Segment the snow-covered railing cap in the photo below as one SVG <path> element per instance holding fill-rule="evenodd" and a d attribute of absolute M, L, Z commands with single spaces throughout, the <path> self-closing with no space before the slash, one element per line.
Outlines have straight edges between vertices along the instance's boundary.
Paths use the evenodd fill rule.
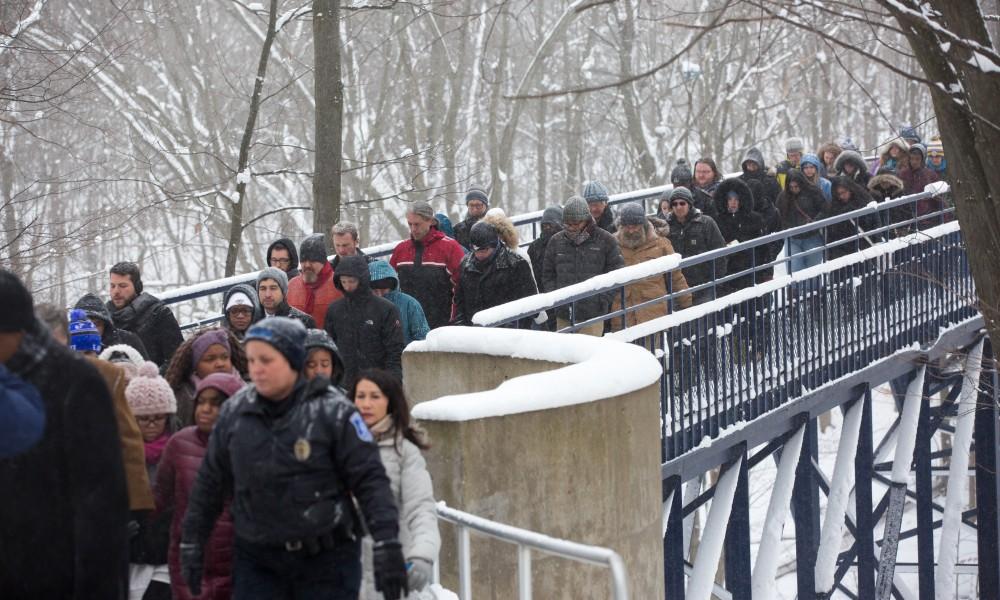
<path fill-rule="evenodd" d="M 447 396 L 419 404 L 413 410 L 413 417 L 422 420 L 445 421 L 464 421 L 559 408 L 628 394 L 656 383 L 663 371 L 655 356 L 639 346 L 609 339 L 581 335 L 510 329 L 467 327 L 445 327 L 430 331 L 426 340 L 410 343 L 406 352 L 443 352 L 480 354 L 563 363 L 567 366 L 544 372 L 526 375 L 507 380 L 493 390 Z"/>

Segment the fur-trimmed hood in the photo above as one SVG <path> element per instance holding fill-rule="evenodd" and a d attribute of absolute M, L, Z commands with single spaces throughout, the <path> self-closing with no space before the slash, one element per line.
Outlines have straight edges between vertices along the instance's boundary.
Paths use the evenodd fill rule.
<path fill-rule="evenodd" d="M 497 211 L 491 210 L 484 216 L 482 220 L 493 225 L 496 229 L 503 243 L 509 248 L 516 250 L 519 246 L 519 236 L 515 226 L 507 216 L 498 210 Z"/>
<path fill-rule="evenodd" d="M 858 173 L 867 172 L 868 167 L 860 153 L 848 150 L 842 152 L 837 158 L 835 165 L 835 169 L 838 174 L 844 172 L 844 165 L 849 163 L 854 165 Z"/>
<path fill-rule="evenodd" d="M 895 138 L 888 143 L 885 148 L 880 154 L 881 162 L 884 163 L 891 158 L 889 154 L 890 149 L 895 146 L 900 148 L 904 156 L 909 152 L 909 146 L 905 141 L 900 138 Z"/>
<path fill-rule="evenodd" d="M 731 178 L 723 181 L 716 190 L 714 197 L 714 201 L 717 214 L 722 215 L 728 213 L 727 204 L 727 197 L 730 192 L 737 192 L 739 199 L 739 213 L 744 215 L 752 212 L 754 205 L 754 196 L 749 186 L 739 178 Z"/>
<path fill-rule="evenodd" d="M 869 190 L 873 190 L 877 188 L 884 188 L 888 186 L 895 190 L 902 190 L 904 186 L 903 180 L 891 173 L 880 173 L 871 178 L 867 186 Z"/>

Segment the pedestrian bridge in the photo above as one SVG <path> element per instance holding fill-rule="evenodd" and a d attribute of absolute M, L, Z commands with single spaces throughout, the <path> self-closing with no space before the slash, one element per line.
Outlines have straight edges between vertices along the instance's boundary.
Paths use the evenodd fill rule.
<path fill-rule="evenodd" d="M 663 571 L 666 598 L 999 598 L 997 377 L 991 341 L 985 336 L 961 232 L 944 186 L 694 257 L 668 257 L 616 271 L 573 286 L 481 312 L 473 320 L 486 327 L 513 326 L 524 316 L 572 305 L 593 294 L 614 293 L 622 299 L 622 309 L 581 322 L 572 319 L 564 334 L 603 321 L 611 337 L 643 348 L 658 361 L 659 439 L 658 458 L 663 506 Z M 637 306 L 625 305 L 624 287 L 647 277 L 711 261 L 805 233 L 825 232 L 831 225 L 875 216 L 882 227 L 812 250 L 824 254 L 834 245 L 849 245 L 847 255 L 795 273 L 787 273 L 788 256 L 747 269 L 758 283 L 747 289 L 631 327 L 621 327 L 626 314 L 657 302 L 675 303 L 680 291 Z M 233 278 L 167 294 L 172 303 L 217 293 L 242 279 Z M 656 201 L 663 187 L 613 197 L 611 203 Z M 534 233 L 541 213 L 514 217 L 515 224 Z M 945 199 L 939 210 L 917 215 L 918 202 Z M 703 286 L 712 291 L 742 274 L 731 273 Z M 392 251 L 388 245 L 365 252 L 377 254 Z"/>

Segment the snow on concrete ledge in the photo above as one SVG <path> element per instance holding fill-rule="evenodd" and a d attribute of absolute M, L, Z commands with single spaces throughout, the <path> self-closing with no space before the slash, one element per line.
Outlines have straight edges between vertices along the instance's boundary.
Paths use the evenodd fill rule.
<path fill-rule="evenodd" d="M 446 327 L 432 330 L 424 341 L 413 342 L 407 347 L 406 352 L 448 352 L 481 354 L 564 363 L 568 365 L 550 371 L 526 375 L 507 380 L 494 390 L 446 396 L 419 404 L 413 410 L 413 416 L 420 420 L 463 421 L 551 409 L 585 403 L 626 394 L 645 388 L 658 380 L 662 372 L 659 362 L 646 350 L 638 346 L 614 340 L 581 335 L 509 329 L 470 327 Z"/>

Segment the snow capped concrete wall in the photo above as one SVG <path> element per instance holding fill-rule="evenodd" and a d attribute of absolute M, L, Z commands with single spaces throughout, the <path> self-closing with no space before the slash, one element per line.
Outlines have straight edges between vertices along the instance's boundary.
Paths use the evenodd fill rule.
<path fill-rule="evenodd" d="M 432 448 L 425 452 L 437 499 L 478 516 L 571 541 L 611 548 L 623 556 L 632 598 L 663 598 L 664 592 L 661 516 L 658 362 L 645 350 L 633 345 L 586 336 L 470 327 L 435 329 L 425 342 L 411 343 L 403 357 L 406 386 L 419 422 L 429 432 Z M 533 597 L 551 599 L 608 598 L 610 581 L 607 570 L 533 552 Z M 473 535 L 472 550 L 473 598 L 517 598 L 517 547 Z M 442 523 L 441 575 L 444 586 L 457 590 L 457 560 L 454 528 Z"/>

